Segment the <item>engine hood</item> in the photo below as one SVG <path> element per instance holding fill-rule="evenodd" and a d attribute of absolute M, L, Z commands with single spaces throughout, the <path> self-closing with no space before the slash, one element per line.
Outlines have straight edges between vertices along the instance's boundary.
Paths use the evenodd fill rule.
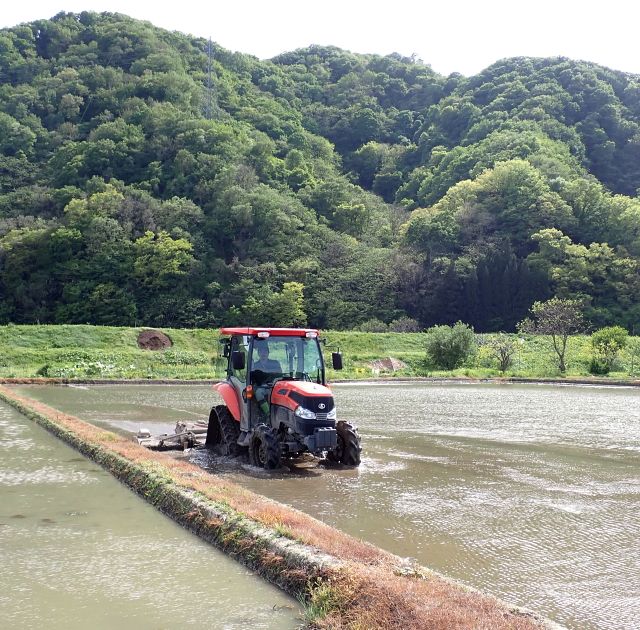
<path fill-rule="evenodd" d="M 279 381 L 274 384 L 271 397 L 272 403 L 294 410 L 300 405 L 316 413 L 328 413 L 334 406 L 333 396 L 331 390 L 327 387 L 319 384 L 303 381 Z"/>

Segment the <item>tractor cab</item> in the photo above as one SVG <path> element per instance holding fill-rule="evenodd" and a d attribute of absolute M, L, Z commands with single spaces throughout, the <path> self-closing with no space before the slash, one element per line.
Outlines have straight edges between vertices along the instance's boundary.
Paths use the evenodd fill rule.
<path fill-rule="evenodd" d="M 225 404 L 214 408 L 210 417 L 206 444 L 223 449 L 233 456 L 248 448 L 251 462 L 266 468 L 278 467 L 282 456 L 294 456 L 304 452 L 315 454 L 327 453 L 329 458 L 340 452 L 340 438 L 337 426 L 337 415 L 331 390 L 327 386 L 324 360 L 317 329 L 255 328 L 223 328 L 221 332 L 219 366 L 223 371 L 223 381 L 213 386 L 223 397 Z M 342 358 L 339 350 L 331 355 L 333 369 L 342 369 Z M 359 463 L 360 442 L 357 438 L 357 457 L 350 456 L 351 464 Z"/>

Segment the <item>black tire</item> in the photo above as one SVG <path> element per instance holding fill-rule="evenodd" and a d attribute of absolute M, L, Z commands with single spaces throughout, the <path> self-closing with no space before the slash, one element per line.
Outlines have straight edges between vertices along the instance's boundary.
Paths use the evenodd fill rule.
<path fill-rule="evenodd" d="M 212 408 L 210 413 L 206 438 L 205 443 L 206 446 L 212 448 L 219 445 L 221 441 L 221 434 L 220 427 L 217 414 L 215 408 Z"/>
<path fill-rule="evenodd" d="M 260 425 L 254 429 L 249 448 L 250 463 L 255 466 L 270 470 L 276 469 L 282 466 L 279 443 L 273 430 L 266 425 Z"/>
<path fill-rule="evenodd" d="M 330 451 L 326 454 L 328 460 L 350 466 L 359 466 L 361 462 L 361 442 L 357 427 L 354 427 L 350 422 L 340 421 L 336 424 L 338 446 L 335 451 Z"/>
<path fill-rule="evenodd" d="M 211 409 L 206 440 L 205 442 L 206 446 L 211 448 L 221 455 L 227 455 L 235 457 L 243 454 L 246 450 L 237 443 L 240 433 L 240 429 L 239 422 L 234 419 L 231 413 L 226 405 L 219 405 Z"/>

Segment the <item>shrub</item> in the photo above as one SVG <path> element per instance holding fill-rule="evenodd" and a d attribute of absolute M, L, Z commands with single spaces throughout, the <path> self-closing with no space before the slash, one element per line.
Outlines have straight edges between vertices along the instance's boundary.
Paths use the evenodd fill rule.
<path fill-rule="evenodd" d="M 596 331 L 592 335 L 590 340 L 593 356 L 590 367 L 591 373 L 598 374 L 607 374 L 611 370 L 619 352 L 626 346 L 628 337 L 628 331 L 618 325 L 612 327 L 606 327 Z"/>
<path fill-rule="evenodd" d="M 591 360 L 589 367 L 589 372 L 594 375 L 607 375 L 610 371 L 610 366 L 599 358 L 593 357 Z"/>
<path fill-rule="evenodd" d="M 476 350 L 475 338 L 473 329 L 460 321 L 451 327 L 445 325 L 429 328 L 425 344 L 428 358 L 437 366 L 448 370 L 452 370 L 459 365 Z"/>
<path fill-rule="evenodd" d="M 383 333 L 388 332 L 389 328 L 387 324 L 377 319 L 372 319 L 365 322 L 358 327 L 359 331 L 363 332 L 372 333 Z"/>
<path fill-rule="evenodd" d="M 57 378 L 79 378 L 110 377 L 116 375 L 117 369 L 117 365 L 103 363 L 99 361 L 89 362 L 82 361 L 72 366 L 63 366 L 54 368 L 49 366 L 43 366 L 48 368 L 39 375 Z"/>
<path fill-rule="evenodd" d="M 177 366 L 182 365 L 203 365 L 209 362 L 208 356 L 202 352 L 194 352 L 171 349 L 164 349 L 157 357 L 159 362 L 165 365 Z"/>
<path fill-rule="evenodd" d="M 421 328 L 419 322 L 413 319 L 409 318 L 402 318 L 397 320 L 392 321 L 389 325 L 389 332 L 415 333 L 420 332 Z"/>

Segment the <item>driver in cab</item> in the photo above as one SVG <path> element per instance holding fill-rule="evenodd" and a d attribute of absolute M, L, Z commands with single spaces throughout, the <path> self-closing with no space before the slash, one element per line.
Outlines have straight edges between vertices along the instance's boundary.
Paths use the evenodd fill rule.
<path fill-rule="evenodd" d="M 258 360 L 253 363 L 253 370 L 260 370 L 267 373 L 282 373 L 281 367 L 278 361 L 269 358 L 269 347 L 267 343 L 258 344 L 257 347 Z"/>
<path fill-rule="evenodd" d="M 264 373 L 264 378 L 255 379 L 258 381 L 255 391 L 255 395 L 256 401 L 263 413 L 268 414 L 270 409 L 269 402 L 268 402 L 270 390 L 270 386 L 263 386 L 261 385 L 269 380 L 268 374 L 282 374 L 281 364 L 277 361 L 269 358 L 269 346 L 265 341 L 259 344 L 255 344 L 254 348 L 257 349 L 258 360 L 254 360 L 252 367 L 252 372 L 260 371 Z"/>

